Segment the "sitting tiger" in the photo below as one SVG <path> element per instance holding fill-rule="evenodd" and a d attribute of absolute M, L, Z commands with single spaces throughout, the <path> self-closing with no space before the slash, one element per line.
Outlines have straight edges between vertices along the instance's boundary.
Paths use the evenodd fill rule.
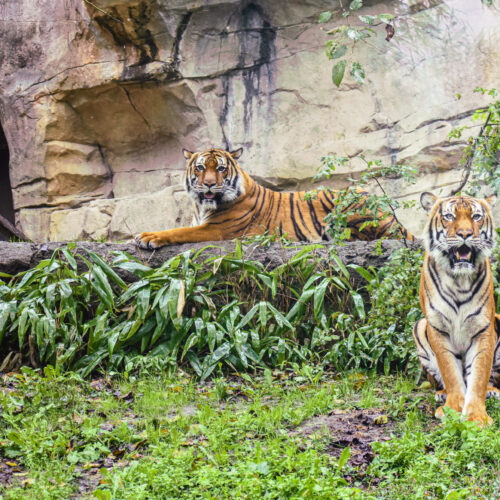
<path fill-rule="evenodd" d="M 306 200 L 303 192 L 276 192 L 259 185 L 236 162 L 243 150 L 241 148 L 232 152 L 216 149 L 193 153 L 186 150 L 182 150 L 187 161 L 186 190 L 195 202 L 195 213 L 193 226 L 154 232 L 144 232 L 135 237 L 137 242 L 141 248 L 153 249 L 169 244 L 231 239 L 277 231 L 296 241 L 313 241 L 326 239 L 324 217 L 334 208 L 335 194 L 330 191 L 320 191 L 314 199 Z M 385 236 L 389 236 L 402 239 L 414 240 L 413 236 L 398 224 L 393 215 L 379 211 L 376 216 L 381 220 L 377 227 L 369 226 L 360 231 L 360 226 L 374 217 L 370 216 L 348 216 L 348 226 L 351 231 L 351 239 L 371 240 Z"/>
<path fill-rule="evenodd" d="M 456 196 L 439 199 L 430 193 L 422 193 L 421 204 L 430 214 L 424 233 L 425 254 L 420 286 L 420 304 L 425 317 L 416 323 L 413 332 L 420 363 L 430 382 L 439 390 L 435 399 L 481 425 L 492 423 L 492 419 L 486 414 L 485 397 L 500 397 L 500 343 L 498 334 L 500 318 L 496 316 L 492 274 L 489 259 L 494 243 L 495 234 L 490 207 L 495 201 L 495 195 L 484 200 L 465 196 Z M 443 406 L 439 406 L 435 415 L 440 419 L 443 415 Z"/>

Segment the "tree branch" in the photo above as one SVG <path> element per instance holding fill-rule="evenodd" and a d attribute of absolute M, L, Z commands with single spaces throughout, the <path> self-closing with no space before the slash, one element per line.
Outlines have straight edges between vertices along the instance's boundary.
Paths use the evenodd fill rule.
<path fill-rule="evenodd" d="M 452 189 L 449 196 L 454 196 L 464 188 L 468 181 L 472 170 L 472 166 L 475 153 L 478 141 L 483 135 L 484 131 L 488 124 L 491 117 L 491 110 L 487 116 L 486 120 L 482 126 L 478 135 L 474 140 L 471 151 L 466 163 L 464 173 L 460 185 L 456 189 Z"/>
<path fill-rule="evenodd" d="M 2 226 L 9 234 L 9 235 L 19 239 L 23 241 L 29 242 L 30 240 L 25 236 L 23 232 L 18 229 L 7 219 L 4 216 L 0 215 L 0 226 Z"/>

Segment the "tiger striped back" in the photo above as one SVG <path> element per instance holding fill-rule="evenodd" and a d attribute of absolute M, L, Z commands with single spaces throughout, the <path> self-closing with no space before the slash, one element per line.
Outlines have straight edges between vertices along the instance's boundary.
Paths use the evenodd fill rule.
<path fill-rule="evenodd" d="M 258 184 L 238 165 L 237 160 L 242 153 L 241 149 L 231 152 L 220 149 L 210 149 L 203 152 L 194 153 L 184 150 L 187 161 L 186 190 L 195 203 L 195 214 L 192 227 L 149 233 L 141 233 L 136 239 L 140 246 L 151 249 L 167 244 L 228 239 L 262 234 L 268 231 L 272 233 L 276 232 L 296 241 L 316 241 L 327 238 L 324 219 L 334 208 L 336 201 L 336 193 L 329 190 L 319 191 L 313 199 L 306 199 L 305 192 L 275 192 Z M 386 236 L 414 240 L 413 236 L 398 224 L 394 216 L 380 211 L 375 215 L 369 212 L 362 216 L 363 200 L 348 208 L 360 212 L 349 216 L 347 222 L 352 239 L 370 240 Z M 361 228 L 365 223 L 375 217 L 379 219 L 378 225 Z"/>

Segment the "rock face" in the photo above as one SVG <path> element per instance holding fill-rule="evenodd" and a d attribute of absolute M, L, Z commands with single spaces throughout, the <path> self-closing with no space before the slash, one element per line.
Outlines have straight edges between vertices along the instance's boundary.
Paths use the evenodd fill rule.
<path fill-rule="evenodd" d="M 487 101 L 472 91 L 475 86 L 494 87 L 500 79 L 500 31 L 500 13 L 475 0 L 364 2 L 370 5 L 359 14 L 388 12 L 399 16 L 393 40 L 386 42 L 382 33 L 355 49 L 355 57 L 366 69 L 368 80 L 361 88 L 348 80 L 337 89 L 331 81 L 331 65 L 324 53 L 327 29 L 342 22 L 338 16 L 325 26 L 317 23 L 319 12 L 338 8 L 338 1 L 195 0 L 5 0 L 0 6 L 0 68 L 0 121 L 8 143 L 10 178 L 17 221 L 26 235 L 36 241 L 71 239 L 123 239 L 138 231 L 166 229 L 190 223 L 191 209 L 183 190 L 184 159 L 180 148 L 199 150 L 211 146 L 246 149 L 240 164 L 258 180 L 279 189 L 308 188 L 323 155 L 354 156 L 363 151 L 368 158 L 380 158 L 389 163 L 411 163 L 421 168 L 418 184 L 408 187 L 398 180 L 386 182 L 387 191 L 401 198 L 413 199 L 424 189 L 447 192 L 461 177 L 456 169 L 463 142 L 450 143 L 447 138 L 450 128 L 471 123 L 472 112 Z M 403 223 L 418 234 L 424 214 L 400 213 Z M 344 186 L 348 176 L 364 167 L 356 162 L 333 177 L 333 185 Z"/>

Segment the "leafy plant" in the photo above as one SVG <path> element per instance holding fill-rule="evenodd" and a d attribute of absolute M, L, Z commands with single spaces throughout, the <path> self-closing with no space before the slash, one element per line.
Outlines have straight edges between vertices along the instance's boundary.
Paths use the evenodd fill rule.
<path fill-rule="evenodd" d="M 412 276 L 407 267 L 391 281 L 387 279 L 388 269 L 377 271 L 345 266 L 333 252 L 327 262 L 314 256 L 320 245 L 306 245 L 287 262 L 273 269 L 267 269 L 259 262 L 246 259 L 243 247 L 239 243 L 233 253 L 215 257 L 207 254 L 208 248 L 175 256 L 155 270 L 124 253 L 117 253 L 111 266 L 95 254 L 78 249 L 73 245 L 60 250 L 31 270 L 5 280 L 0 287 L 0 350 L 9 357 L 13 352 L 35 366 L 53 365 L 56 370 L 73 369 L 85 377 L 100 367 L 114 371 L 144 368 L 141 356 L 148 354 L 147 366 L 157 365 L 172 370 L 186 362 L 202 380 L 221 371 L 223 366 L 236 371 L 254 370 L 311 360 L 336 366 L 379 367 L 389 364 L 403 369 L 408 361 L 409 352 L 396 346 L 402 339 L 393 333 L 402 325 L 394 316 L 384 316 L 394 325 L 391 330 L 376 330 L 378 338 L 368 332 L 373 325 L 368 312 L 374 307 L 386 307 L 386 299 L 378 300 L 376 290 L 387 288 L 389 294 L 397 295 L 398 280 Z M 128 285 L 119 275 L 123 272 L 133 273 L 136 281 Z M 370 281 L 365 291 L 360 290 L 359 275 Z M 399 296 L 413 296 L 414 291 L 411 287 Z M 354 362 L 352 354 L 355 350 L 359 355 Z M 353 271 L 358 275 L 357 281 L 353 279 Z"/>
<path fill-rule="evenodd" d="M 423 258 L 422 252 L 404 248 L 393 253 L 387 265 L 376 271 L 372 269 L 364 269 L 358 266 L 351 267 L 368 281 L 365 293 L 370 297 L 366 318 L 361 321 L 351 315 L 343 313 L 335 313 L 335 323 L 340 334 L 341 339 L 333 344 L 325 358 L 338 370 L 368 368 L 382 371 L 387 374 L 392 370 L 404 371 L 418 377 L 420 370 L 415 354 L 412 332 L 414 324 L 421 316 L 418 294 L 420 275 Z"/>
<path fill-rule="evenodd" d="M 376 15 L 358 15 L 357 18 L 361 25 L 348 22 L 332 29 L 326 32 L 332 37 L 326 44 L 326 54 L 329 59 L 335 62 L 332 69 L 332 80 L 335 85 L 339 87 L 344 78 L 346 69 L 349 68 L 350 75 L 354 81 L 360 85 L 364 83 L 365 77 L 365 71 L 361 64 L 357 61 L 349 59 L 346 55 L 348 51 L 352 54 L 357 43 L 366 39 L 376 34 L 375 28 L 384 24 L 387 34 L 385 39 L 390 40 L 394 33 L 394 28 L 391 22 L 395 17 L 390 14 L 378 14 Z M 356 12 L 363 7 L 363 0 L 354 0 L 349 2 L 347 7 L 340 2 L 342 13 L 342 18 L 348 20 Z M 325 11 L 320 14 L 318 21 L 324 24 L 332 19 L 332 11 Z"/>
<path fill-rule="evenodd" d="M 380 179 L 385 178 L 401 178 L 408 183 L 415 183 L 417 170 L 408 165 L 384 165 L 381 160 L 368 160 L 363 156 L 358 156 L 366 165 L 366 169 L 360 174 L 359 179 L 347 178 L 353 183 L 345 189 L 332 191 L 336 202 L 330 213 L 326 216 L 325 221 L 327 225 L 325 230 L 331 241 L 336 244 L 341 244 L 345 240 L 351 238 L 352 229 L 349 225 L 349 217 L 356 216 L 356 230 L 361 231 L 368 227 L 378 227 L 381 213 L 392 214 L 397 222 L 396 210 L 401 207 L 407 208 L 414 206 L 414 201 L 406 201 L 402 203 L 388 196 Z M 334 174 L 336 169 L 348 165 L 350 160 L 345 157 L 338 157 L 326 156 L 321 158 L 322 164 L 314 180 L 328 179 Z M 383 194 L 370 193 L 369 189 L 372 184 L 376 185 Z M 308 193 L 308 197 L 315 197 L 315 191 Z M 328 189 L 323 186 L 317 189 Z"/>
<path fill-rule="evenodd" d="M 472 422 L 464 421 L 459 414 L 452 410 L 447 413 L 442 425 L 433 428 L 430 432 L 420 426 L 409 427 L 401 437 L 385 443 L 374 443 L 373 448 L 377 455 L 370 468 L 370 474 L 383 478 L 386 487 L 392 495 L 398 495 L 411 488 L 419 498 L 495 498 L 498 494 L 498 483 L 496 479 L 499 464 L 500 440 L 498 436 L 498 429 L 481 429 Z"/>
<path fill-rule="evenodd" d="M 500 193 L 500 102 L 497 90 L 478 87 L 474 91 L 491 97 L 493 101 L 488 107 L 476 110 L 472 117 L 476 125 L 454 128 L 449 135 L 449 139 L 461 139 L 464 131 L 480 124 L 479 134 L 470 137 L 461 157 L 460 163 L 463 167 L 463 175 L 460 184 L 449 194 L 454 195 L 464 190 L 468 195 L 477 196 L 487 189 L 488 193 Z"/>

